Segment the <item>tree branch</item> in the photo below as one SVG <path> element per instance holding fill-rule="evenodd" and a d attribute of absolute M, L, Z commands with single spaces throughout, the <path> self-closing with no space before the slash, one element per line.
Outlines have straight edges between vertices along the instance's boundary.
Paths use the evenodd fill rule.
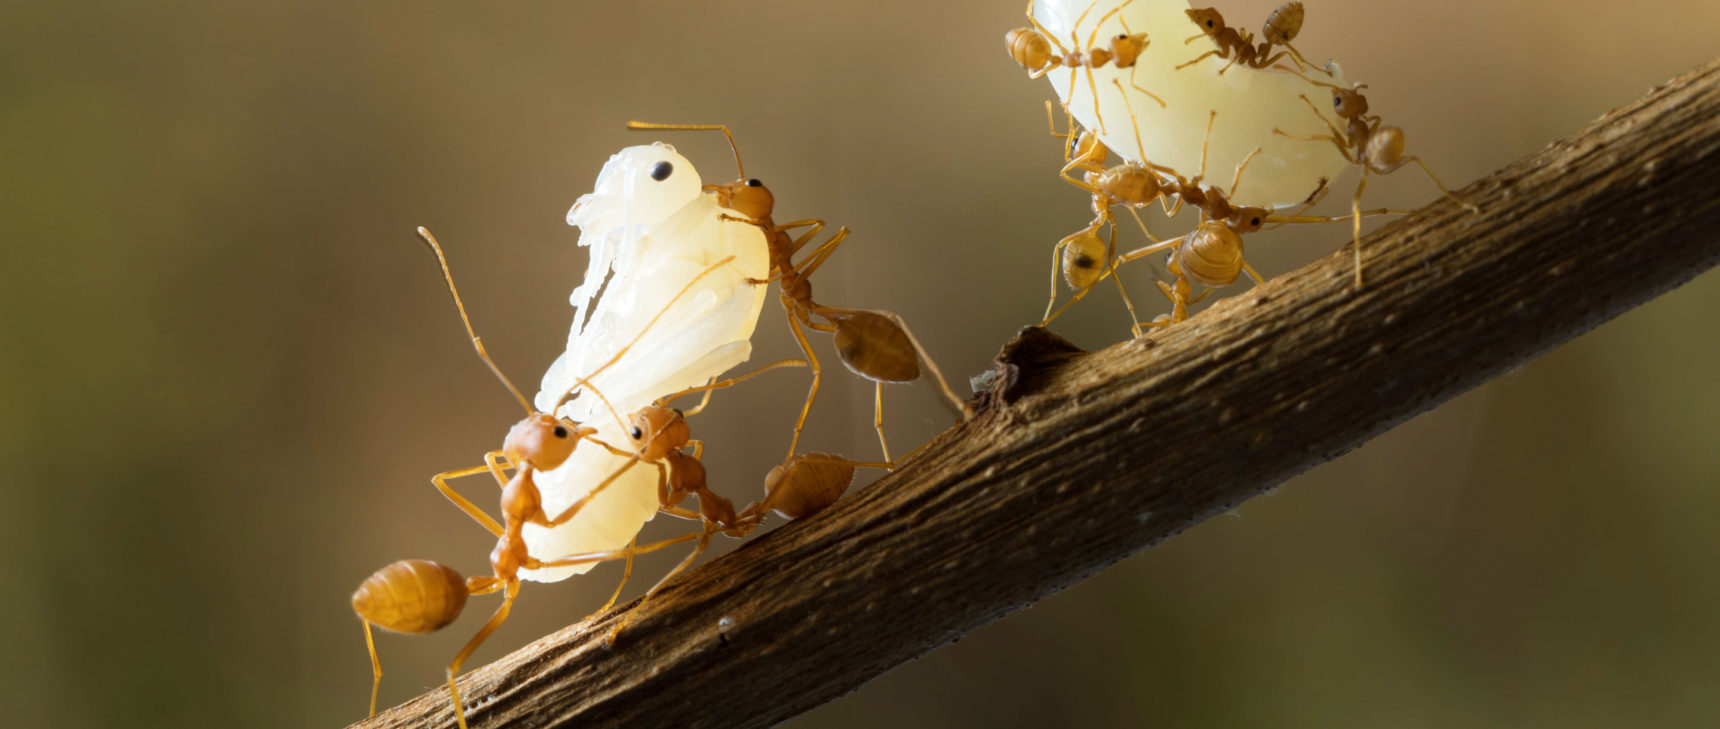
<path fill-rule="evenodd" d="M 1720 259 L 1714 216 L 1720 198 L 1720 61 L 1698 69 L 1459 193 L 1483 209 L 1471 215 L 1445 198 L 1380 230 L 1365 241 L 1368 287 L 1353 289 L 1349 248 L 1217 304 L 1187 323 L 1088 354 L 1042 330 L 1029 328 L 1003 349 L 973 419 L 939 436 L 906 465 L 814 518 L 785 526 L 684 576 L 658 595 L 609 648 L 602 643 L 619 610 L 559 631 L 465 677 L 462 689 L 474 727 L 758 727 L 771 725 L 853 690 L 867 680 L 1217 514 L 1694 277 Z M 447 692 L 438 689 L 356 726 L 379 727 L 453 725 Z"/>

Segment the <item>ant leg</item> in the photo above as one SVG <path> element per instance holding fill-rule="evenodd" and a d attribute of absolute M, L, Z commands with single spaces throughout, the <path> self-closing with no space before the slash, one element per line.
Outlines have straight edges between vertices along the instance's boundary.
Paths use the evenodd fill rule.
<path fill-rule="evenodd" d="M 366 642 L 373 668 L 373 686 L 370 699 L 369 712 L 368 717 L 374 717 L 375 709 L 382 671 L 377 653 L 375 648 L 369 620 L 361 620 L 364 628 Z"/>
<path fill-rule="evenodd" d="M 1243 172 L 1254 158 L 1262 152 L 1262 147 L 1256 147 L 1236 168 L 1232 184 L 1229 195 L 1233 200 L 1239 186 L 1241 177 Z"/>
<path fill-rule="evenodd" d="M 1457 196 L 1442 183 L 1425 163 L 1416 156 L 1409 156 L 1388 167 L 1377 170 L 1380 174 L 1389 173 L 1412 161 L 1422 168 L 1432 182 L 1447 196 L 1474 213 L 1480 212 L 1478 207 Z"/>
<path fill-rule="evenodd" d="M 791 313 L 788 319 L 790 328 L 809 363 L 813 373 L 813 377 L 811 385 L 800 415 L 795 427 L 789 450 L 789 457 L 795 455 L 799 438 L 819 388 L 821 380 L 821 367 L 817 359 L 814 355 L 796 316 Z"/>
<path fill-rule="evenodd" d="M 1173 248 L 1179 245 L 1185 240 L 1186 236 L 1179 237 L 1157 242 L 1147 246 L 1125 253 L 1118 257 L 1118 264 L 1125 263 L 1144 257 L 1153 253 Z"/>
<path fill-rule="evenodd" d="M 1130 85 L 1135 89 L 1148 96 L 1160 104 L 1161 108 L 1168 108 L 1166 103 L 1162 98 L 1138 85 L 1135 80 L 1135 72 L 1139 69 L 1139 64 L 1131 65 L 1130 80 Z"/>
<path fill-rule="evenodd" d="M 595 612 L 605 612 L 614 605 L 633 571 L 635 550 L 639 541 L 636 534 L 628 545 L 623 577 L 609 600 Z"/>
<path fill-rule="evenodd" d="M 840 229 L 828 240 L 822 244 L 796 267 L 802 277 L 810 276 L 834 251 L 851 232 L 845 227 Z"/>
<path fill-rule="evenodd" d="M 1251 278 L 1256 286 L 1264 283 L 1265 279 L 1245 261 L 1242 262 L 1242 266 L 1247 275 Z"/>
<path fill-rule="evenodd" d="M 768 371 L 784 367 L 799 367 L 808 365 L 805 360 L 795 359 L 786 359 L 770 363 L 742 375 L 689 388 L 662 398 L 658 401 L 660 405 L 665 405 L 677 398 L 703 390 L 707 394 L 699 406 L 682 412 L 683 417 L 689 417 L 702 412 L 710 398 L 710 394 L 716 390 L 727 388 Z"/>
<path fill-rule="evenodd" d="M 648 590 L 630 610 L 620 618 L 618 623 L 608 636 L 608 643 L 612 645 L 621 631 L 642 608 L 644 604 L 673 578 L 690 567 L 708 546 L 712 532 L 708 528 L 699 536 L 699 540 L 693 551 L 686 558 Z"/>
<path fill-rule="evenodd" d="M 875 428 L 879 438 L 884 461 L 888 462 L 892 460 L 890 455 L 885 437 L 883 426 L 882 403 L 882 382 L 875 382 Z"/>
<path fill-rule="evenodd" d="M 1090 93 L 1093 97 L 1093 105 L 1096 118 L 1099 124 L 1100 132 L 1102 135 L 1107 133 L 1107 129 L 1100 108 L 1100 101 L 1093 69 L 1089 67 L 1087 70 L 1087 76 L 1089 81 Z"/>
<path fill-rule="evenodd" d="M 496 536 L 503 536 L 503 529 L 496 521 L 481 509 L 453 489 L 446 481 L 450 479 L 482 473 L 490 470 L 490 465 L 485 465 L 441 473 L 431 477 L 432 482 L 447 499 Z"/>
<path fill-rule="evenodd" d="M 1069 239 L 1065 238 L 1054 245 L 1052 255 L 1053 257 L 1050 276 L 1050 298 L 1039 326 L 1044 327 L 1051 321 L 1058 291 L 1057 282 L 1060 269 L 1061 254 L 1062 250 L 1067 244 Z"/>
<path fill-rule="evenodd" d="M 1215 56 L 1224 57 L 1222 50 L 1212 50 L 1198 56 L 1190 61 L 1177 66 L 1173 70 L 1180 70 L 1195 63 L 1200 61 L 1209 56 Z M 1189 38 L 1191 39 L 1203 37 L 1199 35 Z"/>
<path fill-rule="evenodd" d="M 1368 179 L 1368 170 L 1365 166 L 1352 202 L 1354 255 L 1355 265 L 1355 284 L 1358 290 L 1363 287 L 1362 267 L 1360 241 L 1361 219 L 1360 201 Z"/>
<path fill-rule="evenodd" d="M 629 469 L 641 462 L 646 462 L 637 454 L 632 454 L 629 461 L 613 472 L 589 492 L 571 504 L 559 514 L 552 518 L 546 519 L 539 525 L 549 528 L 554 528 L 568 521 Z M 666 477 L 663 465 L 655 462 L 649 462 L 659 470 L 659 479 L 660 487 Z"/>
<path fill-rule="evenodd" d="M 701 537 L 700 531 L 689 534 L 639 546 L 570 555 L 551 560 L 533 560 L 525 566 L 530 569 L 542 569 L 590 564 L 617 560 L 633 555 L 645 554 Z"/>
<path fill-rule="evenodd" d="M 504 622 L 519 591 L 520 584 L 517 579 L 509 579 L 507 583 L 504 601 L 490 619 L 459 653 L 447 668 L 447 677 L 450 694 L 459 726 L 463 729 L 468 729 L 462 702 L 459 696 L 456 678 L 463 663 L 483 642 L 492 633 Z"/>

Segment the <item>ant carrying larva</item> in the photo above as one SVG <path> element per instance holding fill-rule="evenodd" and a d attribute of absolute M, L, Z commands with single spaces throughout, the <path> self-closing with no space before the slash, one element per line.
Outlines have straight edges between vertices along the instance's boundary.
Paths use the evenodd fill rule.
<path fill-rule="evenodd" d="M 1358 289 L 1363 285 L 1360 242 L 1362 213 L 1360 202 L 1370 174 L 1388 174 L 1412 162 L 1419 166 L 1429 178 L 1445 195 L 1476 214 L 1480 209 L 1459 197 L 1444 185 L 1424 162 L 1416 156 L 1404 156 L 1405 136 L 1401 128 L 1394 126 L 1384 126 L 1382 116 L 1368 114 L 1369 106 L 1366 98 L 1359 91 L 1367 85 L 1359 83 L 1350 88 L 1308 79 L 1310 83 L 1331 89 L 1333 112 L 1347 124 L 1341 131 L 1321 114 L 1317 106 L 1304 94 L 1300 98 L 1330 131 L 1329 135 L 1297 136 L 1276 128 L 1273 133 L 1298 140 L 1331 142 L 1350 164 L 1362 167 L 1362 173 L 1352 200 L 1352 226 L 1355 263 L 1355 283 Z"/>
<path fill-rule="evenodd" d="M 466 596 L 504 592 L 503 603 L 446 668 L 448 686 L 459 726 L 467 726 L 455 679 L 465 660 L 504 622 L 519 591 L 522 570 L 586 565 L 625 558 L 708 536 L 709 526 L 703 534 L 692 534 L 639 546 L 633 536 L 644 522 L 607 530 L 626 540 L 604 550 L 542 560 L 528 546 L 522 532 L 528 523 L 552 530 L 565 524 L 607 516 L 585 508 L 642 459 L 596 437 L 600 429 L 536 411 L 488 355 L 472 327 L 439 244 L 427 230 L 419 228 L 420 237 L 436 257 L 467 332 L 478 354 L 529 415 L 510 429 L 502 449 L 484 454 L 484 465 L 437 474 L 431 480 L 441 493 L 498 539 L 490 558 L 492 576 L 463 579 L 454 570 L 431 562 L 407 561 L 391 564 L 366 579 L 352 598 L 353 609 L 362 618 L 373 667 L 372 714 L 382 672 L 369 625 L 374 624 L 397 632 L 428 633 L 450 624 L 463 608 Z M 546 511 L 535 474 L 561 467 L 574 455 L 581 440 L 596 445 L 624 462 L 579 499 L 553 515 Z M 501 523 L 447 485 L 447 479 L 490 472 L 501 487 Z M 705 275 L 730 262 L 724 258 L 687 283 L 663 308 L 667 310 Z M 609 361 L 579 381 L 578 386 L 590 389 L 589 379 L 619 362 L 629 347 L 623 347 Z"/>
<path fill-rule="evenodd" d="M 769 276 L 753 281 L 759 285 L 777 281 L 789 326 L 813 372 L 813 379 L 792 436 L 788 456 L 796 455 L 799 438 L 820 386 L 823 371 L 804 332 L 805 328 L 832 334 L 840 360 L 853 372 L 875 382 L 875 426 L 886 463 L 892 461 L 883 429 L 882 384 L 911 382 L 920 378 L 920 361 L 926 364 L 944 396 L 965 416 L 971 413 L 967 405 L 952 392 L 940 371 L 899 315 L 886 311 L 825 306 L 812 299 L 810 277 L 848 236 L 848 228 L 840 229 L 797 263 L 792 258 L 821 232 L 827 223 L 813 218 L 778 225 L 773 221 L 774 195 L 759 180 L 746 177 L 731 132 L 723 125 L 665 124 L 629 121 L 628 129 L 672 131 L 722 131 L 736 157 L 738 180 L 727 184 L 706 186 L 715 193 L 718 205 L 733 214 L 729 219 L 745 221 L 764 231 L 769 250 Z M 807 229 L 797 237 L 791 237 L 789 230 Z"/>
<path fill-rule="evenodd" d="M 1134 33 L 1118 13 L 1135 0 L 1128 0 L 1104 14 L 1093 26 L 1084 51 L 1077 30 L 1100 0 L 1093 0 L 1071 28 L 1070 46 L 1066 47 L 1034 17 L 1034 0 L 1030 0 L 1025 13 L 1031 26 L 1013 29 L 1006 34 L 1006 48 L 1013 59 L 1035 80 L 1060 67 L 1069 67 L 1072 87 L 1080 70 L 1085 69 L 1094 100 L 1094 112 L 1102 131 L 1104 127 L 1093 70 L 1108 65 L 1131 70 L 1129 78 L 1132 87 L 1165 106 L 1163 99 L 1135 83 L 1134 71 L 1139 57 L 1150 44 L 1146 32 Z M 1099 27 L 1115 15 L 1124 26 L 1124 32 L 1111 37 L 1108 49 L 1095 47 Z M 1057 52 L 1051 52 L 1054 44 Z"/>

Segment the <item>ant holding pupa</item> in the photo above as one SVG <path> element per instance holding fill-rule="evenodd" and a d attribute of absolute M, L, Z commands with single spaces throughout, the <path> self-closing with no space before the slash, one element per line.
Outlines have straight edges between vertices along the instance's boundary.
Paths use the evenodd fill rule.
<path fill-rule="evenodd" d="M 812 384 L 796 424 L 789 449 L 789 457 L 796 455 L 799 438 L 821 384 L 822 368 L 805 335 L 805 329 L 832 334 L 839 358 L 852 372 L 875 382 L 875 427 L 886 462 L 892 462 L 883 428 L 882 387 L 885 383 L 909 383 L 921 377 L 919 363 L 924 361 L 945 397 L 966 417 L 972 414 L 969 406 L 952 392 L 938 368 L 898 314 L 887 311 L 823 306 L 812 299 L 810 277 L 829 257 L 850 232 L 843 227 L 796 263 L 792 258 L 824 229 L 826 222 L 813 218 L 778 225 L 773 221 L 774 195 L 758 179 L 746 178 L 732 134 L 724 125 L 665 124 L 630 121 L 627 126 L 632 130 L 687 131 L 722 131 L 736 157 L 738 179 L 731 183 L 705 186 L 714 192 L 719 206 L 731 213 L 726 219 L 743 221 L 763 229 L 769 249 L 769 278 L 753 280 L 757 286 L 777 282 L 790 329 L 813 372 Z M 794 238 L 788 232 L 804 228 L 805 232 Z"/>
<path fill-rule="evenodd" d="M 1274 67 L 1289 71 L 1288 67 L 1274 65 L 1280 60 L 1289 56 L 1301 71 L 1316 67 L 1289 43 L 1300 33 L 1305 12 L 1302 2 L 1288 2 L 1271 11 L 1262 28 L 1263 41 L 1256 47 L 1253 34 L 1227 26 L 1221 13 L 1213 7 L 1185 10 L 1187 16 L 1202 32 L 1185 40 L 1185 44 L 1203 37 L 1211 39 L 1218 47 L 1208 52 L 1175 67 L 1180 70 L 1210 56 L 1230 61 L 1216 72 L 1221 75 L 1237 64 L 1250 68 L 1263 69 Z M 1285 50 L 1273 55 L 1274 46 L 1282 46 Z"/>
<path fill-rule="evenodd" d="M 1329 135 L 1296 136 L 1275 128 L 1275 134 L 1304 141 L 1326 141 L 1332 143 L 1349 163 L 1362 168 L 1361 177 L 1352 200 L 1353 241 L 1355 252 L 1355 283 L 1358 290 L 1363 284 L 1360 241 L 1362 212 L 1359 206 L 1370 174 L 1388 174 L 1412 162 L 1419 166 L 1434 184 L 1447 196 L 1473 213 L 1479 213 L 1479 208 L 1457 196 L 1442 183 L 1418 156 L 1404 156 L 1405 134 L 1400 127 L 1383 125 L 1382 116 L 1369 114 L 1368 100 L 1359 91 L 1367 85 L 1359 82 L 1348 88 L 1307 78 L 1310 83 L 1331 89 L 1333 111 L 1346 125 L 1343 131 L 1326 118 L 1305 94 L 1300 97 L 1329 130 Z"/>
<path fill-rule="evenodd" d="M 703 545 L 714 531 L 733 529 L 736 525 L 706 519 L 703 531 L 639 546 L 635 536 L 644 523 L 611 525 L 605 530 L 624 535 L 612 548 L 550 559 L 538 558 L 528 547 L 523 532 L 528 524 L 548 529 L 610 515 L 606 511 L 586 509 L 630 469 L 653 454 L 630 453 L 596 437 L 599 429 L 536 411 L 488 355 L 469 321 L 440 246 L 428 231 L 420 227 L 419 235 L 436 257 L 467 332 L 477 353 L 529 414 L 510 430 L 502 449 L 484 454 L 484 465 L 437 474 L 431 480 L 450 501 L 498 538 L 490 557 L 492 576 L 462 579 L 456 571 L 433 562 L 410 560 L 393 563 L 366 579 L 352 597 L 353 609 L 362 618 L 373 667 L 372 715 L 382 672 L 370 628 L 372 624 L 397 632 L 426 633 L 443 628 L 459 616 L 468 596 L 504 592 L 503 603 L 446 668 L 450 695 L 460 727 L 467 726 L 455 679 L 465 660 L 505 621 L 521 587 L 521 571 L 590 565 L 598 562 L 626 559 L 630 576 L 632 557 L 696 539 Z M 567 464 L 582 439 L 625 461 L 571 504 L 552 516 L 545 509 L 535 475 Z M 448 479 L 490 472 L 501 487 L 501 523 L 448 486 Z M 731 262 L 727 257 L 711 265 L 681 288 L 646 326 L 647 330 L 703 277 Z M 591 390 L 590 379 L 619 362 L 644 331 L 603 365 L 579 380 L 574 387 Z M 749 374 L 701 387 L 707 391 L 730 385 L 776 367 L 805 364 L 795 359 L 768 365 Z M 720 499 L 703 488 L 701 481 L 693 490 L 703 499 Z M 619 586 L 603 609 L 613 604 L 620 591 Z M 821 483 L 806 487 L 817 494 Z M 721 506 L 712 506 L 710 513 L 721 513 Z M 623 420 L 611 410 L 618 424 Z"/>
<path fill-rule="evenodd" d="M 1135 83 L 1134 76 L 1138 58 L 1150 44 L 1146 32 L 1134 33 L 1119 13 L 1134 0 L 1126 0 L 1103 15 L 1092 28 L 1084 51 L 1078 35 L 1078 28 L 1100 0 L 1093 0 L 1077 19 L 1070 31 L 1070 45 L 1066 47 L 1034 17 L 1034 0 L 1030 0 L 1025 14 L 1032 25 L 1011 30 L 1005 35 L 1006 47 L 1011 57 L 1030 74 L 1029 79 L 1037 79 L 1060 67 L 1068 67 L 1070 71 L 1070 87 L 1073 91 L 1078 71 L 1086 69 L 1090 89 L 1094 97 L 1094 112 L 1103 133 L 1105 125 L 1099 106 L 1099 100 L 1093 70 L 1108 65 L 1130 69 L 1130 85 L 1165 107 L 1163 99 Z M 1095 47 L 1099 28 L 1115 14 L 1125 30 L 1111 39 L 1108 48 Z"/>
<path fill-rule="evenodd" d="M 1152 244 L 1116 257 L 1110 264 L 1113 273 L 1117 266 L 1157 252 L 1168 251 L 1167 270 L 1175 279 L 1174 283 L 1157 282 L 1174 308 L 1168 317 L 1154 322 L 1159 325 L 1179 323 L 1188 317 L 1188 307 L 1208 295 L 1192 296 L 1192 282 L 1211 288 L 1231 285 L 1245 272 L 1257 285 L 1265 280 L 1244 260 L 1242 235 L 1281 225 L 1336 222 L 1345 218 L 1301 215 L 1323 198 L 1327 187 L 1324 179 L 1296 212 L 1284 216 L 1259 206 L 1238 206 L 1230 201 L 1236 197 L 1245 169 L 1261 151 L 1258 147 L 1237 165 L 1229 190 L 1200 183 L 1206 172 L 1207 150 L 1218 113 L 1210 113 L 1202 149 L 1200 169 L 1192 180 L 1160 166 L 1153 169 L 1165 172 L 1168 179 L 1154 179 L 1154 194 L 1141 205 L 1157 198 L 1168 216 L 1174 216 L 1186 205 L 1199 210 L 1200 220 L 1193 232 L 1167 240 L 1159 240 L 1141 223 L 1141 228 Z M 1133 307 L 1125 295 L 1138 335 L 1139 325 Z M 1382 214 L 1402 211 L 1382 209 L 1356 214 Z M 1095 192 L 1095 207 L 1102 199 Z M 1132 104 L 1127 106 L 1133 122 Z"/>

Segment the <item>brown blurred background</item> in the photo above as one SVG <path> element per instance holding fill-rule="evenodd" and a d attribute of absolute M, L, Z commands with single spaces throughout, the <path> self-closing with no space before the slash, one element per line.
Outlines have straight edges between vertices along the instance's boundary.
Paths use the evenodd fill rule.
<path fill-rule="evenodd" d="M 1055 178 L 1059 145 L 1044 134 L 1045 81 L 1030 81 L 1003 53 L 1003 32 L 1022 23 L 1021 2 L 562 2 L 472 3 L 114 4 L 9 3 L 0 13 L 0 414 L 7 493 L 0 529 L 8 557 L 0 609 L 1 699 L 9 726 L 336 726 L 363 717 L 370 672 L 348 594 L 373 568 L 414 556 L 481 573 L 491 539 L 429 488 L 431 473 L 474 463 L 519 415 L 471 351 L 413 226 L 426 224 L 444 241 L 478 327 L 502 366 L 530 390 L 564 343 L 585 255 L 562 216 L 614 150 L 652 138 L 622 130 L 626 119 L 729 123 L 751 173 L 773 185 L 783 218 L 824 217 L 856 233 L 817 278 L 821 300 L 898 310 L 956 378 L 980 371 L 1005 338 L 1041 313 L 1050 244 L 1087 221 L 1087 200 Z M 1711 725 L 1720 720 L 1720 577 L 1717 337 L 1720 279 L 1711 274 L 1262 498 L 792 722 L 793 726 L 1548 726 Z M 1720 7 L 1710 2 L 1311 2 L 1300 49 L 1336 58 L 1447 182 L 1462 186 L 1717 54 Z M 806 378 L 790 372 L 725 396 L 697 423 L 716 488 L 749 499 L 784 447 Z M 513 618 L 474 660 L 477 665 L 586 614 L 609 594 L 618 569 L 526 591 Z M 385 704 L 426 690 L 495 603 L 481 598 L 456 626 L 432 637 L 382 636 Z M 838 371 L 815 410 L 807 446 L 871 456 L 870 388 Z M 1251 239 L 1256 267 L 1276 274 L 1338 249 L 1348 236 L 1337 226 Z M 890 434 L 902 451 L 951 421 L 927 386 L 889 390 Z M 1055 326 L 1082 346 L 1101 347 L 1127 335 L 1116 294 L 1101 289 Z M 1437 193 L 1409 170 L 1369 186 L 1372 202 L 1418 206 Z M 732 176 L 720 137 L 673 137 L 711 182 Z M 774 302 L 757 335 L 757 362 L 793 352 Z M 1223 8 L 1236 24 L 1254 30 L 1275 0 L 1231 0 Z M 635 595 L 677 555 L 644 562 Z M 488 506 L 489 486 L 472 480 L 463 486 Z M 1146 268 L 1128 280 L 1147 294 Z"/>

